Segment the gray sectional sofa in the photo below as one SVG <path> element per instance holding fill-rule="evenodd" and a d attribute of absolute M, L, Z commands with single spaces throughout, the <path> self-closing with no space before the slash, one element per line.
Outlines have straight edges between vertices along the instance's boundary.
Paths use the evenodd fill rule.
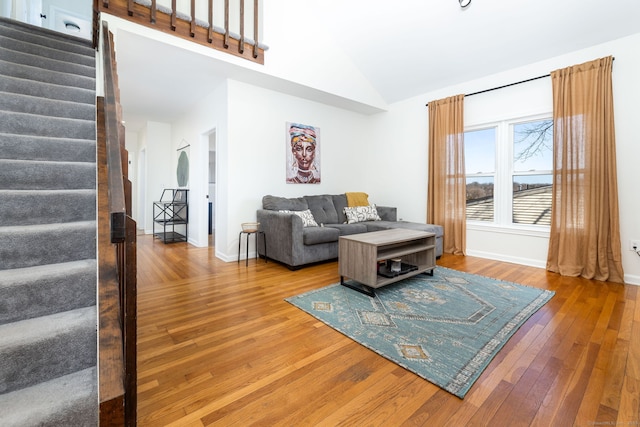
<path fill-rule="evenodd" d="M 397 221 L 396 207 L 375 206 L 380 220 L 362 220 L 348 224 L 346 215 L 347 199 L 345 193 L 335 195 L 315 195 L 296 198 L 287 198 L 268 195 L 262 198 L 263 209 L 257 210 L 257 219 L 260 231 L 264 232 L 266 240 L 267 257 L 282 263 L 293 270 L 308 264 L 337 259 L 338 255 L 338 236 L 395 228 L 406 228 L 436 233 L 436 257 L 442 256 L 442 245 L 443 227 L 439 225 L 426 224 L 403 221 Z M 303 220 L 309 222 L 307 209 L 311 213 L 317 225 L 303 226 Z M 259 256 L 264 256 L 263 245 L 258 245 Z"/>

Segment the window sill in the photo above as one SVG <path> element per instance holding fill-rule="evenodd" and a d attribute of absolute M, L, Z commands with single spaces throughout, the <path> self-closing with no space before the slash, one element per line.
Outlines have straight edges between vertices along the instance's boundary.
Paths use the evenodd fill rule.
<path fill-rule="evenodd" d="M 514 235 L 518 235 L 534 237 L 549 238 L 550 234 L 550 227 L 546 226 L 506 225 L 489 224 L 475 221 L 467 221 L 467 230 L 488 232 Z"/>

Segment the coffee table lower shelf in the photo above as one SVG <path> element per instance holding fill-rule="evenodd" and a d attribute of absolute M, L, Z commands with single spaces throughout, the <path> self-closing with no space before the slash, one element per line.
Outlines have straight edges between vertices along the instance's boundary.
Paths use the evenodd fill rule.
<path fill-rule="evenodd" d="M 340 283 L 341 285 L 357 291 L 371 297 L 375 297 L 375 290 L 379 288 L 419 274 L 426 274 L 433 277 L 435 266 L 428 268 L 415 270 L 390 278 L 378 275 L 378 281 L 376 286 L 370 286 L 353 280 L 345 280 L 345 276 L 340 276 Z"/>

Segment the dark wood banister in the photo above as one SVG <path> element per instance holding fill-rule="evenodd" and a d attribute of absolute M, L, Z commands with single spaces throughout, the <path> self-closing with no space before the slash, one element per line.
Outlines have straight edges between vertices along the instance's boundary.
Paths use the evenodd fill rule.
<path fill-rule="evenodd" d="M 99 371 L 100 425 L 136 426 L 137 414 L 137 378 L 136 361 L 137 313 L 136 223 L 131 217 L 131 184 L 128 178 L 128 160 L 124 142 L 124 129 L 122 125 L 113 39 L 106 22 L 101 22 L 102 42 L 101 46 L 104 78 L 104 96 L 97 99 L 98 159 L 98 216 L 99 348 Z"/>
<path fill-rule="evenodd" d="M 196 0 L 190 0 L 190 14 L 178 16 L 176 0 L 171 0 L 171 10 L 165 9 L 158 9 L 156 0 L 152 0 L 149 7 L 138 3 L 133 0 L 96 0 L 98 10 L 136 23 L 151 28 L 183 38 L 260 64 L 264 64 L 264 46 L 259 45 L 259 14 L 260 0 L 253 0 L 253 41 L 247 42 L 245 35 L 245 0 L 239 0 L 239 27 L 241 33 L 239 39 L 230 34 L 230 0 L 224 0 L 224 9 L 217 13 L 224 17 L 224 29 L 220 33 L 213 30 L 213 0 L 208 0 L 207 4 L 208 12 L 208 28 L 197 25 L 196 14 Z"/>

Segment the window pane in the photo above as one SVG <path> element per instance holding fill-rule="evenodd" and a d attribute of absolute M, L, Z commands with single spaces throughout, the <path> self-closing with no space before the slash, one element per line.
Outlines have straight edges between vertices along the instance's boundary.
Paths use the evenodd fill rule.
<path fill-rule="evenodd" d="M 468 177 L 466 180 L 466 191 L 467 197 L 466 210 L 467 220 L 489 221 L 492 222 L 494 218 L 494 177 Z"/>
<path fill-rule="evenodd" d="M 553 146 L 553 121 L 549 119 L 539 121 L 515 124 L 513 127 L 514 155 L 514 171 L 551 171 L 553 166 L 552 150 Z"/>
<path fill-rule="evenodd" d="M 496 132 L 495 128 L 490 128 L 481 130 L 465 132 L 464 136 L 465 156 L 465 174 L 490 173 L 495 173 L 495 139 Z"/>
<path fill-rule="evenodd" d="M 552 185 L 552 175 L 535 175 L 513 176 L 513 223 L 535 225 L 550 225 L 551 217 Z"/>

